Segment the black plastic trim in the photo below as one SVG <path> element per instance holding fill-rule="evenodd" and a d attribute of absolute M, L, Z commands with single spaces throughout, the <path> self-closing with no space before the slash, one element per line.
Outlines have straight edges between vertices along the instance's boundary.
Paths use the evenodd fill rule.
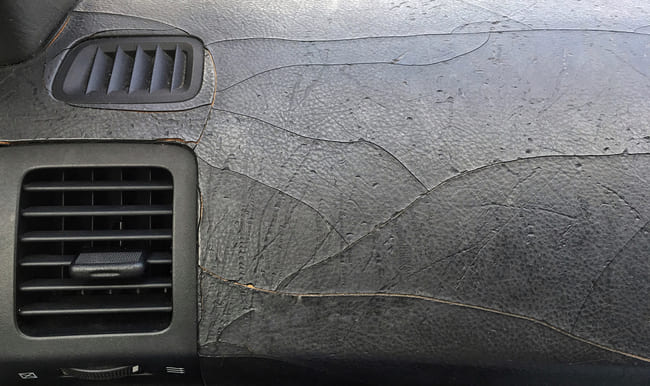
<path fill-rule="evenodd" d="M 188 100 L 196 96 L 201 88 L 203 73 L 204 51 L 202 43 L 196 38 L 184 36 L 147 36 L 143 37 L 111 37 L 86 40 L 73 47 L 63 60 L 52 85 L 52 93 L 55 98 L 69 103 L 84 104 L 147 104 L 180 102 Z"/>
<path fill-rule="evenodd" d="M 61 377 L 60 368 L 137 363 L 151 373 L 165 377 L 164 366 L 176 366 L 186 368 L 186 380 L 198 375 L 198 363 L 196 350 L 197 334 L 197 172 L 195 155 L 186 147 L 172 144 L 96 143 L 62 143 L 58 144 L 26 144 L 0 148 L 0 181 L 0 195 L 3 199 L 0 209 L 0 264 L 3 268 L 0 272 L 0 338 L 4 347 L 0 352 L 0 384 L 14 384 L 19 372 L 34 371 L 43 382 Z M 17 262 L 15 255 L 17 240 L 16 222 L 20 213 L 18 200 L 24 175 L 34 169 L 53 167 L 99 167 L 103 166 L 127 167 L 131 166 L 160 167 L 169 170 L 174 182 L 173 219 L 173 259 L 163 254 L 153 254 L 147 258 L 149 264 L 172 264 L 174 289 L 172 299 L 173 308 L 171 322 L 168 328 L 158 332 L 34 337 L 27 336 L 18 329 L 15 312 L 15 272 L 18 264 L 33 264 L 34 260 L 27 256 Z M 59 255 L 56 259 L 45 259 L 42 263 L 57 265 L 70 264 L 73 260 Z M 127 309 L 131 303 L 114 301 L 106 307 Z M 162 302 L 150 312 L 168 311 L 172 305 Z M 75 312 L 85 312 L 84 307 L 78 307 Z M 36 309 L 23 312 L 41 312 Z"/>
<path fill-rule="evenodd" d="M 59 0 L 37 1 L 11 0 L 2 0 L 0 4 L 0 65 L 14 64 L 25 60 L 32 56 L 54 39 L 58 31 L 62 30 L 67 23 L 66 15 L 79 0 Z"/>
<path fill-rule="evenodd" d="M 23 189 L 27 191 L 107 191 L 123 190 L 127 189 L 131 191 L 146 190 L 170 190 L 174 187 L 164 182 L 156 183 L 123 181 L 121 182 L 79 182 L 65 181 L 63 182 L 49 182 L 29 183 L 24 185 Z"/>
<path fill-rule="evenodd" d="M 96 205 L 92 206 L 48 206 L 31 207 L 23 209 L 22 214 L 24 217 L 71 216 L 113 216 L 118 215 L 122 216 L 139 215 L 172 215 L 172 210 L 171 206 L 161 205 L 152 205 L 142 206 L 134 205 L 112 206 L 102 206 Z"/>

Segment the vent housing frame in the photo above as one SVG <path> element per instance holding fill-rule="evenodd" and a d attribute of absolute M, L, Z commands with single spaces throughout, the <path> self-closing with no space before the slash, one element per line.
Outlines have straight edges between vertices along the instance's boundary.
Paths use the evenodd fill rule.
<path fill-rule="evenodd" d="M 154 374 L 165 374 L 164 366 L 171 364 L 186 368 L 188 377 L 198 376 L 197 341 L 197 268 L 198 214 L 197 165 L 195 156 L 191 149 L 183 145 L 170 143 L 132 143 L 118 142 L 106 143 L 67 142 L 42 144 L 19 143 L 0 148 L 0 178 L 3 182 L 0 186 L 0 216 L 5 220 L 0 223 L 0 295 L 0 338 L 5 349 L 0 352 L 0 379 L 15 379 L 17 372 L 28 370 L 36 372 L 41 379 L 57 379 L 60 375 L 60 369 L 116 363 L 136 363 Z M 27 335 L 19 329 L 15 313 L 17 305 L 15 296 L 19 207 L 19 197 L 24 176 L 33 169 L 71 167 L 159 167 L 168 170 L 173 178 L 174 189 L 172 231 L 173 235 L 172 254 L 173 310 L 169 326 L 161 331 L 47 336 L 37 337 Z"/>
<path fill-rule="evenodd" d="M 16 281 L 17 326 L 28 336 L 50 336 L 163 331 L 170 324 L 173 307 L 172 297 L 173 285 L 171 267 L 172 261 L 173 179 L 168 170 L 158 167 L 75 167 L 33 169 L 24 176 L 20 198 L 20 216 L 18 222 Z M 74 271 L 79 256 L 96 256 L 98 260 L 108 264 L 99 268 L 111 270 L 110 263 L 124 254 L 135 252 L 146 259 L 136 277 L 106 277 L 92 278 L 75 278 Z"/>
<path fill-rule="evenodd" d="M 147 104 L 183 102 L 193 98 L 199 93 L 203 81 L 204 49 L 202 44 L 198 39 L 187 36 L 169 36 L 112 37 L 105 37 L 86 40 L 72 47 L 62 60 L 52 84 L 52 94 L 55 99 L 74 104 Z"/>

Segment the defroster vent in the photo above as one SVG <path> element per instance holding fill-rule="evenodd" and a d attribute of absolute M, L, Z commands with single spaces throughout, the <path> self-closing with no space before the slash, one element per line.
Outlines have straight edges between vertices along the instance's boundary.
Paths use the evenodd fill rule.
<path fill-rule="evenodd" d="M 86 104 L 136 103 L 141 104 L 184 101 L 193 98 L 198 92 L 201 85 L 203 66 L 203 48 L 200 42 L 192 37 L 158 37 L 106 38 L 89 40 L 78 45 L 66 56 L 54 80 L 52 92 L 55 98 L 68 102 Z"/>
<path fill-rule="evenodd" d="M 172 313 L 172 231 L 173 183 L 171 174 L 165 169 L 153 167 L 84 167 L 80 168 L 46 168 L 33 170 L 24 177 L 20 200 L 20 215 L 18 226 L 16 289 L 16 314 L 18 326 L 26 335 L 41 336 L 141 332 L 160 331 L 169 325 Z"/>

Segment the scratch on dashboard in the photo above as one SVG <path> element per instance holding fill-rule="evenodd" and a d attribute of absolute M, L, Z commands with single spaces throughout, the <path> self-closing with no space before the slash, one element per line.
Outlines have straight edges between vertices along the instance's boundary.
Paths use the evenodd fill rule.
<path fill-rule="evenodd" d="M 316 208 L 302 200 L 291 195 L 279 189 L 269 185 L 261 181 L 239 172 L 230 169 L 226 169 L 231 173 L 247 178 L 266 187 L 297 201 L 304 205 L 316 213 L 328 226 L 331 229 L 335 232 L 346 245 L 350 244 L 340 231 L 318 210 Z M 208 166 L 215 169 L 222 170 L 226 170 L 217 167 L 211 164 L 201 156 L 197 155 L 197 158 L 202 161 Z"/>
<path fill-rule="evenodd" d="M 229 110 L 215 107 L 213 110 L 238 116 L 245 118 L 247 118 L 272 127 L 286 132 L 292 135 L 302 138 L 315 141 L 330 143 L 350 144 L 355 143 L 361 142 L 360 140 L 350 141 L 345 141 L 333 140 L 309 136 L 297 133 L 286 128 L 272 123 L 261 118 L 251 115 L 243 113 L 236 112 Z"/>
<path fill-rule="evenodd" d="M 569 219 L 573 220 L 577 220 L 577 217 L 548 208 L 527 206 L 508 205 L 504 204 L 494 203 L 489 203 L 491 204 L 481 205 L 482 208 L 496 207 L 514 209 L 524 211 L 536 211 L 550 214 L 555 215 Z"/>
<path fill-rule="evenodd" d="M 192 141 L 188 141 L 181 138 L 176 137 L 170 138 L 159 138 L 154 141 L 159 142 L 172 142 L 184 144 L 193 143 Z"/>
<path fill-rule="evenodd" d="M 476 46 L 468 50 L 447 58 L 433 62 L 417 64 L 408 64 L 396 62 L 391 59 L 387 59 L 384 61 L 360 62 L 346 63 L 308 63 L 279 66 L 256 73 L 248 77 L 217 91 L 219 92 L 223 92 L 240 85 L 252 79 L 264 74 L 284 69 L 303 67 L 335 67 L 358 66 L 381 65 L 411 67 L 426 67 L 449 62 L 464 56 L 471 54 L 484 47 L 489 41 L 491 32 L 482 32 L 481 34 L 486 35 L 486 39 Z"/>
<path fill-rule="evenodd" d="M 68 24 L 70 20 L 70 16 L 68 16 L 63 23 L 51 40 L 49 42 L 46 47 L 47 48 L 49 47 L 57 40 Z"/>
<path fill-rule="evenodd" d="M 451 33 L 446 31 L 430 33 L 402 34 L 373 36 L 364 36 L 344 38 L 326 39 L 296 39 L 277 37 L 269 37 L 255 36 L 236 38 L 223 39 L 210 41 L 205 45 L 213 45 L 222 43 L 244 41 L 262 40 L 263 41 L 281 41 L 306 43 L 343 42 L 350 41 L 373 40 L 381 39 L 396 38 L 427 37 L 432 36 L 467 35 L 476 35 L 490 33 L 499 34 L 510 33 L 533 32 L 601 32 L 640 35 L 648 35 L 643 32 L 637 32 L 650 26 L 650 25 L 637 28 L 633 31 L 629 30 L 619 30 L 607 28 L 523 28 L 503 30 L 477 31 L 455 33 Z M 486 21 L 481 21 L 477 23 L 483 23 Z"/>
<path fill-rule="evenodd" d="M 314 258 L 307 261 L 301 266 L 296 270 L 279 281 L 279 284 L 275 288 L 275 290 L 279 290 L 280 288 L 284 288 L 295 278 L 296 278 L 299 273 L 308 268 L 319 263 L 323 260 L 331 258 L 327 256 L 315 262 L 310 261 Z M 319 250 L 320 250 L 327 240 L 329 236 L 333 230 L 329 231 L 317 246 L 315 249 L 314 257 Z M 347 243 L 345 239 L 342 240 Z"/>
<path fill-rule="evenodd" d="M 320 293 L 298 293 L 258 288 L 251 284 L 245 284 L 224 278 L 211 271 L 204 267 L 199 265 L 199 268 L 207 275 L 230 285 L 248 289 L 259 292 L 270 294 L 300 298 L 352 297 L 380 297 L 403 298 L 434 302 L 451 306 L 465 308 L 492 313 L 507 317 L 528 321 L 550 329 L 567 337 L 598 348 L 604 350 L 635 359 L 650 363 L 650 358 L 645 357 L 610 347 L 581 337 L 544 321 L 527 316 L 498 310 L 491 308 L 421 295 L 396 293 Z"/>
<path fill-rule="evenodd" d="M 197 227 L 200 227 L 202 222 L 204 209 L 203 198 L 203 196 L 200 185 L 199 183 L 197 186 L 197 189 L 199 197 L 199 203 L 200 207 L 199 208 L 199 215 Z"/>
<path fill-rule="evenodd" d="M 518 24 L 525 26 L 528 29 L 533 29 L 533 26 L 530 25 L 526 23 L 522 22 L 502 13 L 500 13 L 488 8 L 471 2 L 466 0 L 460 0 L 460 2 L 464 3 L 472 7 L 474 7 L 480 9 L 497 16 L 503 18 L 504 20 L 511 21 Z"/>
<path fill-rule="evenodd" d="M 211 62 L 213 66 L 214 72 L 214 82 L 212 99 L 210 105 L 211 107 L 206 116 L 206 119 L 204 123 L 200 135 L 195 141 L 189 142 L 194 144 L 194 150 L 198 145 L 203 137 L 203 136 L 208 124 L 211 117 L 212 111 L 215 103 L 217 90 L 217 78 L 218 78 L 216 66 L 213 55 L 206 46 L 205 50 L 210 57 Z"/>
<path fill-rule="evenodd" d="M 155 141 L 164 142 L 176 142 L 189 145 L 193 145 L 192 150 L 196 148 L 203 137 L 204 133 L 209 122 L 211 117 L 212 112 L 216 97 L 217 87 L 217 78 L 216 67 L 213 56 L 210 51 L 206 49 L 207 52 L 210 57 L 214 70 L 214 75 L 215 77 L 213 89 L 212 98 L 209 104 L 193 107 L 187 110 L 194 109 L 200 107 L 209 105 L 211 107 L 206 114 L 206 118 L 202 126 L 201 132 L 196 140 L 187 140 L 180 138 L 159 138 Z M 155 113 L 158 111 L 138 111 L 136 112 L 151 113 Z"/>
<path fill-rule="evenodd" d="M 639 211 L 630 203 L 626 200 L 624 196 L 620 194 L 615 190 L 605 185 L 598 183 L 599 186 L 618 197 L 621 201 L 635 213 L 638 218 L 642 218 L 643 217 Z"/>
<path fill-rule="evenodd" d="M 376 225 L 370 230 L 355 240 L 349 243 L 340 251 L 333 255 L 323 259 L 311 266 L 316 266 L 327 263 L 333 258 L 350 249 L 360 242 L 386 226 L 399 217 L 431 193 L 454 181 L 464 177 L 469 174 L 477 173 L 488 168 L 499 166 L 506 166 L 512 163 L 525 161 L 529 161 L 537 159 L 551 159 L 578 158 L 576 159 L 587 158 L 614 157 L 626 156 L 647 155 L 650 153 L 620 153 L 622 154 L 598 155 L 547 155 L 537 156 L 521 159 L 497 162 L 482 166 L 471 170 L 463 171 L 458 174 L 444 180 L 418 196 L 411 202 L 403 208 L 397 211 L 386 220 Z M 553 211 L 549 211 L 560 216 L 563 214 Z M 566 218 L 572 218 L 565 215 Z"/>
<path fill-rule="evenodd" d="M 625 250 L 632 241 L 638 235 L 647 228 L 650 224 L 650 220 L 649 220 L 633 233 L 619 250 L 615 253 L 613 257 L 606 262 L 603 267 L 595 278 L 591 282 L 592 284 L 588 292 L 585 296 L 577 313 L 574 321 L 570 331 L 574 331 L 575 328 L 586 305 L 588 300 L 595 291 L 597 286 L 596 284 L 602 277 L 604 273 L 608 270 L 611 265 Z"/>
<path fill-rule="evenodd" d="M 188 31 L 176 25 L 171 24 L 164 21 L 148 17 L 139 16 L 125 13 L 121 12 L 119 13 L 115 12 L 103 11 L 89 11 L 81 9 L 75 9 L 74 12 L 77 13 L 93 14 L 100 15 L 109 15 L 118 16 L 135 19 L 144 20 L 148 21 L 162 24 L 179 30 L 188 35 L 192 35 Z"/>
<path fill-rule="evenodd" d="M 247 114 L 235 112 L 229 110 L 217 108 L 213 108 L 212 110 L 218 111 L 250 119 L 283 131 L 301 138 L 316 141 L 328 143 L 347 144 L 363 143 L 375 148 L 391 157 L 399 165 L 420 185 L 423 190 L 427 190 L 426 186 L 421 179 L 416 176 L 397 156 L 378 144 L 369 140 L 362 138 L 352 141 L 343 141 L 331 140 L 322 138 L 312 137 L 297 133 L 286 128 L 272 123 L 257 117 Z M 205 159 L 204 161 L 209 164 Z"/>
<path fill-rule="evenodd" d="M 395 155 L 382 146 L 374 142 L 361 138 L 357 142 L 367 143 L 369 145 L 375 147 L 381 151 L 387 154 L 397 162 L 404 169 L 408 172 L 415 181 L 417 181 L 426 192 L 427 186 L 423 183 L 421 179 L 417 177 L 413 171 L 409 169 L 403 161 L 402 161 Z"/>
<path fill-rule="evenodd" d="M 502 224 L 496 229 L 491 232 L 490 235 L 484 238 L 480 241 L 481 245 L 475 253 L 469 265 L 463 267 L 463 271 L 460 277 L 457 281 L 455 286 L 455 290 L 458 290 L 465 279 L 468 273 L 473 270 L 476 264 L 479 260 L 481 256 L 481 252 L 506 228 L 515 217 L 517 214 L 516 212 L 511 216 Z"/>

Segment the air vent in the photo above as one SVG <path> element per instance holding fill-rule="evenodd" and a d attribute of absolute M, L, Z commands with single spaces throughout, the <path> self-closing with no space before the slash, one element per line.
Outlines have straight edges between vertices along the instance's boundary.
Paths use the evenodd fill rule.
<path fill-rule="evenodd" d="M 20 201 L 20 218 L 18 224 L 16 288 L 16 315 L 18 326 L 26 335 L 39 336 L 140 332 L 160 331 L 169 326 L 172 313 L 172 220 L 173 186 L 172 176 L 166 169 L 151 167 L 97 167 L 93 168 L 47 168 L 33 170 L 24 177 Z"/>
<path fill-rule="evenodd" d="M 141 37 L 137 38 L 105 38 L 86 41 L 73 48 L 65 58 L 55 78 L 52 91 L 55 98 L 68 102 L 84 104 L 135 103 L 141 104 L 184 101 L 193 98 L 198 92 L 201 85 L 203 66 L 203 48 L 198 40 L 187 37 Z"/>

